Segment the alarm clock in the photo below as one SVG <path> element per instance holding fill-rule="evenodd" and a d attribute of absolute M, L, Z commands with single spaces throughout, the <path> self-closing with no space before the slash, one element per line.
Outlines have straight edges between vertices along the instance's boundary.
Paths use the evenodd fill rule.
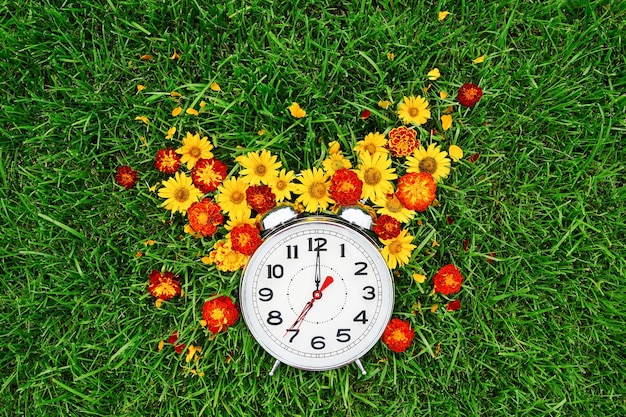
<path fill-rule="evenodd" d="M 320 215 L 298 216 L 291 207 L 283 207 L 266 216 L 262 222 L 264 240 L 247 262 L 240 282 L 240 303 L 243 319 L 257 342 L 276 360 L 269 374 L 272 375 L 280 363 L 304 370 L 319 371 L 335 369 L 355 362 L 362 373 L 366 372 L 359 359 L 377 343 L 392 315 L 394 300 L 394 287 L 391 273 L 382 256 L 377 241 L 366 232 L 372 222 L 371 216 L 358 208 L 345 208 L 337 215 Z"/>

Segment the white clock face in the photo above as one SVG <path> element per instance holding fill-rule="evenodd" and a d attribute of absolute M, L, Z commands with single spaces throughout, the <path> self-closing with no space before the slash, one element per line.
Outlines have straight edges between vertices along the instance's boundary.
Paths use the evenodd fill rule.
<path fill-rule="evenodd" d="M 271 234 L 252 256 L 243 274 L 240 297 L 243 317 L 251 332 L 264 349 L 281 362 L 299 368 L 311 370 L 333 369 L 348 364 L 368 352 L 380 338 L 392 314 L 394 295 L 391 275 L 378 249 L 372 241 L 350 226 L 323 218 L 315 217 L 299 221 Z"/>

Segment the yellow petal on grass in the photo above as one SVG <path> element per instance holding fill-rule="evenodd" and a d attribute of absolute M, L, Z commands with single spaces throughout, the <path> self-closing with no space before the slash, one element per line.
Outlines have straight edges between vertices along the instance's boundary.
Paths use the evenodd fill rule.
<path fill-rule="evenodd" d="M 424 283 L 427 277 L 426 276 L 422 274 L 414 273 L 413 276 L 414 281 L 419 284 Z"/>
<path fill-rule="evenodd" d="M 388 52 L 386 55 L 387 59 L 392 61 L 395 60 L 395 54 L 391 52 Z"/>
<path fill-rule="evenodd" d="M 159 299 L 156 300 L 155 303 L 156 308 L 161 308 L 162 304 L 163 304 L 164 300 L 159 298 Z"/>
<path fill-rule="evenodd" d="M 175 127 L 170 127 L 168 130 L 167 135 L 164 137 L 167 139 L 172 139 L 177 130 L 177 128 Z"/>
<path fill-rule="evenodd" d="M 198 116 L 199 114 L 200 113 L 196 110 L 192 108 L 187 108 L 186 110 L 186 114 L 189 114 L 194 116 Z"/>
<path fill-rule="evenodd" d="M 158 351 L 162 351 L 164 347 L 165 343 L 162 339 L 161 341 L 159 341 L 157 348 Z"/>
<path fill-rule="evenodd" d="M 141 121 L 146 124 L 149 125 L 150 123 L 149 119 L 145 116 L 138 116 L 134 119 L 140 121 Z"/>
<path fill-rule="evenodd" d="M 266 132 L 266 130 L 265 129 L 261 129 L 257 131 L 257 135 L 261 136 L 265 134 Z"/>
<path fill-rule="evenodd" d="M 201 109 L 205 107 L 207 103 L 205 102 L 207 101 L 202 100 L 199 104 L 199 105 Z"/>
<path fill-rule="evenodd" d="M 212 82 L 210 86 L 210 89 L 213 91 L 217 92 L 221 91 L 221 88 L 219 84 L 215 82 Z"/>
<path fill-rule="evenodd" d="M 288 108 L 292 116 L 296 118 L 302 118 L 306 116 L 306 112 L 305 110 L 301 108 L 299 104 L 295 102 L 292 102 L 292 103 Z"/>
<path fill-rule="evenodd" d="M 155 244 L 157 242 L 154 240 L 150 239 L 146 241 L 143 243 L 147 246 L 151 246 Z"/>
<path fill-rule="evenodd" d="M 441 75 L 439 69 L 437 68 L 435 68 L 430 71 L 429 71 L 427 75 L 429 80 L 433 81 L 438 79 Z"/>
<path fill-rule="evenodd" d="M 386 100 L 382 100 L 378 102 L 378 106 L 386 110 L 387 109 L 393 104 L 391 101 Z"/>
<path fill-rule="evenodd" d="M 439 95 L 441 99 L 446 99 L 448 97 L 448 93 L 447 92 L 442 90 L 442 91 L 439 92 Z"/>
<path fill-rule="evenodd" d="M 451 115 L 447 114 L 443 114 L 445 115 L 441 115 L 440 120 L 441 118 L 442 126 L 443 130 L 446 131 L 450 129 L 453 120 Z"/>
<path fill-rule="evenodd" d="M 447 11 L 443 11 L 438 13 L 438 21 L 442 21 L 451 13 Z"/>
<path fill-rule="evenodd" d="M 463 158 L 463 151 L 459 146 L 455 145 L 451 145 L 448 150 L 448 153 L 454 162 L 458 162 L 459 160 Z"/>
<path fill-rule="evenodd" d="M 140 59 L 145 61 L 149 60 L 153 60 L 153 57 L 152 56 L 148 54 L 145 54 L 141 56 Z"/>
<path fill-rule="evenodd" d="M 472 61 L 474 65 L 475 64 L 482 63 L 485 61 L 486 55 L 487 54 L 483 54 L 483 55 L 476 58 Z"/>
<path fill-rule="evenodd" d="M 148 145 L 147 141 L 144 136 L 141 136 L 140 139 L 142 142 L 143 146 L 148 147 Z"/>
<path fill-rule="evenodd" d="M 170 92 L 170 96 L 173 97 L 182 97 L 182 94 L 175 91 L 171 91 L 173 92 Z"/>
<path fill-rule="evenodd" d="M 175 49 L 173 55 L 169 57 L 170 60 L 179 59 L 180 57 L 180 56 L 176 51 Z"/>
<path fill-rule="evenodd" d="M 141 92 L 142 90 L 146 89 L 146 86 L 141 84 L 138 84 L 137 87 L 137 92 Z"/>
<path fill-rule="evenodd" d="M 173 117 L 177 117 L 182 111 L 182 107 L 179 106 L 179 107 L 174 108 L 171 113 Z"/>

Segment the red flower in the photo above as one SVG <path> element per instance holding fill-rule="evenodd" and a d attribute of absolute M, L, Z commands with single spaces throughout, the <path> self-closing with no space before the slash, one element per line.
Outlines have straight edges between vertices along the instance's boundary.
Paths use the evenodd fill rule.
<path fill-rule="evenodd" d="M 461 86 L 459 90 L 457 98 L 460 104 L 466 107 L 473 107 L 479 101 L 483 94 L 482 89 L 478 85 L 471 83 L 466 83 Z"/>
<path fill-rule="evenodd" d="M 446 295 L 457 293 L 460 289 L 463 281 L 463 277 L 458 269 L 453 264 L 448 264 L 443 267 L 437 272 L 433 278 L 434 288 L 435 292 L 437 292 Z"/>
<path fill-rule="evenodd" d="M 343 168 L 336 171 L 331 178 L 331 182 L 329 190 L 329 193 L 332 199 L 338 204 L 344 206 L 356 204 L 360 198 L 362 191 L 363 182 L 359 179 L 357 174 L 353 171 Z"/>
<path fill-rule="evenodd" d="M 414 330 L 410 327 L 410 323 L 397 318 L 393 318 L 386 327 L 382 336 L 382 341 L 392 350 L 399 353 L 404 352 L 410 345 L 414 337 Z"/>
<path fill-rule="evenodd" d="M 262 242 L 259 231 L 257 228 L 249 224 L 243 224 L 233 228 L 230 233 L 231 240 L 233 249 L 245 255 L 252 255 L 257 248 Z"/>
<path fill-rule="evenodd" d="M 460 309 L 461 307 L 461 303 L 460 299 L 457 299 L 447 304 L 446 309 L 449 311 L 456 311 Z"/>
<path fill-rule="evenodd" d="M 196 163 L 191 173 L 193 181 L 197 188 L 201 190 L 204 193 L 208 193 L 215 190 L 227 176 L 227 166 L 222 162 L 216 159 L 210 158 L 212 159 L 199 159 Z"/>
<path fill-rule="evenodd" d="M 367 109 L 364 109 L 361 113 L 361 119 L 364 120 L 365 120 L 370 117 L 371 113 L 371 111 Z"/>
<path fill-rule="evenodd" d="M 212 236 L 217 232 L 217 226 L 223 224 L 224 219 L 222 214 L 220 212 L 221 209 L 219 205 L 213 202 L 209 198 L 205 198 L 201 201 L 192 203 L 187 212 L 191 228 L 203 237 Z"/>
<path fill-rule="evenodd" d="M 276 196 L 268 185 L 251 185 L 246 190 L 246 200 L 249 206 L 260 214 L 264 213 L 276 206 Z"/>
<path fill-rule="evenodd" d="M 224 295 L 209 301 L 206 301 L 203 307 L 202 314 L 203 320 L 205 321 L 209 331 L 214 334 L 224 331 L 228 327 L 233 325 L 239 319 L 239 314 L 232 300 Z"/>
<path fill-rule="evenodd" d="M 419 212 L 424 212 L 435 198 L 436 188 L 436 184 L 431 174 L 426 172 L 408 173 L 398 179 L 396 196 L 404 206 L 410 210 L 415 210 Z"/>
<path fill-rule="evenodd" d="M 167 147 L 167 148 L 158 150 L 155 160 L 155 165 L 158 170 L 164 173 L 172 174 L 176 172 L 180 167 L 180 157 L 173 148 Z"/>
<path fill-rule="evenodd" d="M 387 143 L 387 146 L 393 156 L 406 156 L 412 154 L 415 149 L 419 147 L 420 141 L 416 139 L 417 133 L 414 129 L 410 129 L 405 126 L 401 126 L 391 130 L 388 135 L 389 139 Z"/>
<path fill-rule="evenodd" d="M 401 232 L 401 223 L 397 220 L 389 215 L 384 214 L 378 217 L 376 224 L 373 226 L 373 231 L 378 235 L 379 239 L 384 240 L 394 239 L 394 238 L 398 237 Z"/>
<path fill-rule="evenodd" d="M 174 275 L 172 272 L 161 272 L 154 270 L 150 273 L 148 286 L 147 288 L 151 295 L 164 301 L 167 301 L 172 298 L 181 294 L 181 287 L 180 281 Z"/>
<path fill-rule="evenodd" d="M 127 190 L 131 189 L 135 186 L 137 179 L 137 171 L 133 170 L 130 166 L 120 166 L 117 170 L 115 177 L 116 182 Z"/>

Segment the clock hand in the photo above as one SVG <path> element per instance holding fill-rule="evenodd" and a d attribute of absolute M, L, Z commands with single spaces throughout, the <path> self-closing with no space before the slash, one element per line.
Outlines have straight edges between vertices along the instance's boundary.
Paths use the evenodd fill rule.
<path fill-rule="evenodd" d="M 316 300 L 320 299 L 324 290 L 334 282 L 333 277 L 327 276 L 325 280 L 320 289 L 313 292 L 313 296 L 311 300 L 307 303 L 295 321 L 287 331 L 285 335 L 290 331 L 297 330 L 300 326 Z"/>
<path fill-rule="evenodd" d="M 321 262 L 320 255 L 320 250 L 318 250 L 316 255 L 315 268 L 315 277 L 316 291 L 319 291 L 320 287 L 321 279 L 321 270 L 320 266 Z"/>

